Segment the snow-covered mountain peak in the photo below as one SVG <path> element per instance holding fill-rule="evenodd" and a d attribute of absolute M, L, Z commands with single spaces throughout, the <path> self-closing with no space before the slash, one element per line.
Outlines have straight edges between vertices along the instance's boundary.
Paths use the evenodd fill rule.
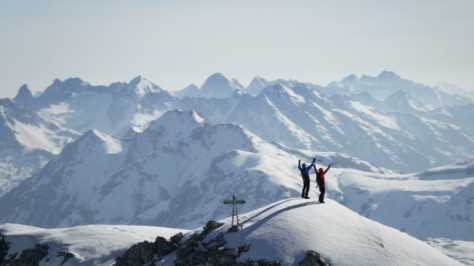
<path fill-rule="evenodd" d="M 79 78 L 69 78 L 63 81 L 55 79 L 53 83 L 48 87 L 45 90 L 40 97 L 42 99 L 46 99 L 46 101 L 58 101 L 67 99 L 74 96 L 76 94 L 82 89 L 91 85 Z"/>
<path fill-rule="evenodd" d="M 270 83 L 266 80 L 263 78 L 259 76 L 255 76 L 245 90 L 249 93 L 253 95 L 257 95 L 261 93 L 262 90 L 270 85 Z"/>
<path fill-rule="evenodd" d="M 147 94 L 150 93 L 157 93 L 162 91 L 162 89 L 157 85 L 153 83 L 147 79 L 141 76 L 138 76 L 128 83 L 128 87 L 135 92 L 138 96 L 143 97 Z"/>
<path fill-rule="evenodd" d="M 226 98 L 231 96 L 235 90 L 241 90 L 244 88 L 240 84 L 234 80 L 232 81 L 226 78 L 222 73 L 216 73 L 207 78 L 207 79 L 202 86 L 197 96 L 207 98 Z"/>
<path fill-rule="evenodd" d="M 288 198 L 239 216 L 243 229 L 238 232 L 225 235 L 228 248 L 250 243 L 250 250 L 239 257 L 238 261 L 263 259 L 272 260 L 279 260 L 282 265 L 298 265 L 304 257 L 307 250 L 315 250 L 332 265 L 460 265 L 460 263 L 450 258 L 423 242 L 397 230 L 365 218 L 332 200 L 327 200 L 326 204 L 320 204 L 315 200 Z M 215 234 L 223 232 L 229 228 L 230 218 L 221 221 L 226 225 L 216 230 Z"/>

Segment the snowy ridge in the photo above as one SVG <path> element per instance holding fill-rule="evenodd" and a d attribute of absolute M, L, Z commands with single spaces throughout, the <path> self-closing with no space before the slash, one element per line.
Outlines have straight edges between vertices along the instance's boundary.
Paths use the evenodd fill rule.
<path fill-rule="evenodd" d="M 239 260 L 264 258 L 280 260 L 283 265 L 297 265 L 303 258 L 306 250 L 315 250 L 334 265 L 458 265 L 455 261 L 438 252 L 428 245 L 396 230 L 360 216 L 334 201 L 328 200 L 326 204 L 319 204 L 315 200 L 293 199 L 286 199 L 243 215 L 241 219 L 244 229 L 234 234 L 226 235 L 229 246 L 235 246 L 249 242 L 251 246 L 258 246 L 260 249 L 251 250 L 243 255 Z M 229 225 L 229 218 L 224 221 Z"/>
<path fill-rule="evenodd" d="M 10 253 L 20 252 L 25 249 L 34 247 L 36 243 L 48 244 L 49 248 L 49 255 L 42 260 L 49 265 L 60 265 L 64 257 L 57 257 L 58 252 L 66 250 L 74 255 L 65 265 L 113 265 L 116 257 L 120 255 L 128 248 L 135 243 L 143 241 L 154 241 L 157 235 L 168 238 L 179 232 L 187 233 L 187 230 L 158 227 L 144 226 L 116 225 L 89 225 L 67 228 L 46 229 L 16 224 L 1 224 L 0 231 L 7 236 L 7 241 L 11 243 Z"/>
<path fill-rule="evenodd" d="M 277 260 L 283 265 L 298 265 L 307 250 L 314 250 L 318 252 L 333 265 L 462 265 L 430 246 L 408 235 L 360 216 L 332 200 L 328 200 L 326 204 L 319 204 L 315 201 L 293 198 L 289 198 L 271 204 L 251 212 L 240 214 L 240 222 L 244 229 L 235 233 L 225 233 L 230 226 L 230 218 L 223 219 L 224 225 L 207 235 L 207 240 L 223 232 L 227 242 L 226 247 L 234 247 L 249 243 L 250 250 L 241 254 L 236 260 L 242 262 L 247 259 L 260 260 L 258 259 Z M 0 225 L 0 229 L 7 237 L 7 241 L 11 241 L 15 250 L 31 247 L 38 242 L 52 245 L 49 257 L 53 263 L 59 259 L 53 257 L 57 250 L 66 249 L 74 254 L 75 258 L 69 260 L 68 265 L 111 265 L 113 256 L 118 256 L 124 252 L 125 246 L 145 240 L 152 241 L 155 236 L 162 236 L 167 238 L 181 230 L 155 227 L 121 226 L 87 226 L 59 229 L 41 229 L 12 224 Z M 173 253 L 155 263 L 159 265 L 173 265 L 175 255 Z M 187 233 L 188 238 L 192 233 L 202 231 L 198 229 Z M 27 241 L 20 241 L 26 237 Z"/>

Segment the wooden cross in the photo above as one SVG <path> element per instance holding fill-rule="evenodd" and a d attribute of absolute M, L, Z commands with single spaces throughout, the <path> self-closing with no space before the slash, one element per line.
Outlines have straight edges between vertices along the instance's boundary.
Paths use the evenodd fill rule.
<path fill-rule="evenodd" d="M 245 204 L 246 202 L 244 199 L 238 200 L 236 194 L 233 194 L 233 199 L 231 200 L 224 200 L 223 203 L 226 204 L 233 204 L 232 217 L 232 227 L 230 228 L 234 228 L 234 217 L 235 215 L 237 224 L 235 229 L 240 230 L 239 220 L 238 217 L 237 208 L 237 204 Z"/>

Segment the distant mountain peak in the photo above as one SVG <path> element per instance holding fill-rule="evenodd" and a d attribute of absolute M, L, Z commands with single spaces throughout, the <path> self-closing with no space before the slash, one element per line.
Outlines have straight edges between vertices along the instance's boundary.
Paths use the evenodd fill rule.
<path fill-rule="evenodd" d="M 85 86 L 90 85 L 89 83 L 79 78 L 69 78 L 65 80 L 62 83 L 63 85 L 67 87 L 81 87 Z"/>
<path fill-rule="evenodd" d="M 202 86 L 198 96 L 208 98 L 227 98 L 231 96 L 236 90 L 242 90 L 243 88 L 241 84 L 237 80 L 233 79 L 232 82 L 219 72 L 214 74 L 207 78 L 205 82 Z"/>
<path fill-rule="evenodd" d="M 350 83 L 354 82 L 358 80 L 358 78 L 355 74 L 351 74 L 343 78 L 341 82 L 346 83 Z"/>
<path fill-rule="evenodd" d="M 270 83 L 266 80 L 263 78 L 259 76 L 255 76 L 245 90 L 249 93 L 253 95 L 258 95 L 262 90 L 270 85 Z"/>
<path fill-rule="evenodd" d="M 178 97 L 193 97 L 199 94 L 200 90 L 200 88 L 194 84 L 191 84 L 186 87 L 185 88 L 175 92 L 174 95 Z"/>
<path fill-rule="evenodd" d="M 15 101 L 20 102 L 28 102 L 34 98 L 30 90 L 26 84 L 25 84 L 21 86 L 17 94 L 14 98 Z"/>
<path fill-rule="evenodd" d="M 221 73 L 217 72 L 208 77 L 204 83 L 201 88 L 204 89 L 215 86 L 224 86 L 229 84 L 231 82 Z"/>
<path fill-rule="evenodd" d="M 157 93 L 162 91 L 162 89 L 157 85 L 153 83 L 149 80 L 139 75 L 133 79 L 128 83 L 128 87 L 130 88 L 136 93 L 140 96 L 144 96 L 149 93 Z"/>
<path fill-rule="evenodd" d="M 377 78 L 382 79 L 399 79 L 401 78 L 398 74 L 394 73 L 396 72 L 390 71 L 385 70 L 381 72 L 377 77 Z"/>

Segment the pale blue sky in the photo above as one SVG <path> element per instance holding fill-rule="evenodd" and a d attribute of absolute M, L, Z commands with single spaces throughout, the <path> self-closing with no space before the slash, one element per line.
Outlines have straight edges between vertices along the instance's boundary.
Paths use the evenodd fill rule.
<path fill-rule="evenodd" d="M 474 1 L 419 0 L 377 1 L 373 0 L 319 1 L 315 0 L 273 1 L 244 0 L 158 1 L 136 0 L 132 1 L 0 0 L 0 98 L 14 96 L 21 85 L 26 83 L 34 91 L 43 90 L 56 78 L 79 77 L 93 84 L 109 84 L 116 81 L 128 81 L 139 74 L 168 90 L 181 89 L 193 82 L 200 87 L 207 77 L 216 72 L 221 72 L 229 78 L 236 78 L 245 86 L 256 74 L 268 79 L 284 78 L 316 83 L 323 85 L 353 73 L 375 75 L 384 70 L 392 70 L 404 77 L 432 86 L 442 80 L 474 91 Z"/>

